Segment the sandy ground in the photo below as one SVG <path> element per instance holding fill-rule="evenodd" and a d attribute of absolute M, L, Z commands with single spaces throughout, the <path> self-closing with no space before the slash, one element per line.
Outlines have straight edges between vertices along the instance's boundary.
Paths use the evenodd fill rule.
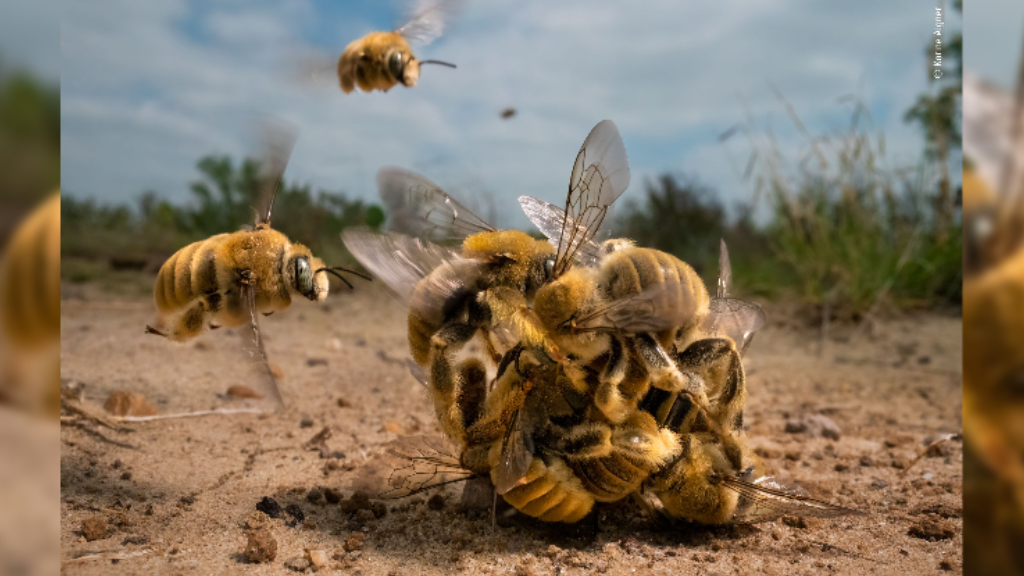
<path fill-rule="evenodd" d="M 458 488 L 371 507 L 352 500 L 348 485 L 372 451 L 401 434 L 431 434 L 437 431 L 425 391 L 407 372 L 404 312 L 375 286 L 333 296 L 323 305 L 300 303 L 263 321 L 271 361 L 280 368 L 286 409 L 273 415 L 233 414 L 131 424 L 131 432 L 118 432 L 88 424 L 64 424 L 61 433 L 61 547 L 63 572 L 71 574 L 285 574 L 306 549 L 324 550 L 331 559 L 325 572 L 374 575 L 469 573 L 473 574 L 929 574 L 962 571 L 962 445 L 956 440 L 941 444 L 904 474 L 904 469 L 932 438 L 961 430 L 961 319 L 933 314 L 881 323 L 852 343 L 831 342 L 821 351 L 817 331 L 785 322 L 789 316 L 778 307 L 768 307 L 769 325 L 755 340 L 747 356 L 750 438 L 776 476 L 802 484 L 815 496 L 866 512 L 865 516 L 713 528 L 659 525 L 626 504 L 604 505 L 577 525 L 549 525 L 518 514 L 500 513 L 494 530 L 490 511 L 460 506 Z M 142 392 L 163 414 L 238 405 L 222 394 L 241 378 L 238 336 L 225 329 L 180 346 L 142 333 L 153 312 L 151 301 L 76 289 L 62 306 L 62 377 L 87 384 L 87 398 L 100 404 L 115 389 Z M 264 565 L 245 562 L 246 529 L 262 497 L 300 507 L 304 521 L 270 520 L 269 528 L 277 544 L 276 559 Z M 785 432 L 786 419 L 807 414 L 824 414 L 842 430 L 838 440 Z M 109 529 L 106 537 L 87 542 L 82 521 L 96 518 Z M 302 445 L 326 426 L 333 432 L 325 454 Z"/>

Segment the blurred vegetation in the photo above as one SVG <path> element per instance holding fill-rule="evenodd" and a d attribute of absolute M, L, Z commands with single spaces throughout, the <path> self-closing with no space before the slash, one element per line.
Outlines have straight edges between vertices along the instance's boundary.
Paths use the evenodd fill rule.
<path fill-rule="evenodd" d="M 29 73 L 7 69 L 0 58 L 0 246 L 5 243 L 8 235 L 25 214 L 60 185 L 60 86 L 43 83 Z"/>
<path fill-rule="evenodd" d="M 183 206 L 174 205 L 151 191 L 141 194 L 136 206 L 100 204 L 90 199 L 84 201 L 65 191 L 62 200 L 62 255 L 65 259 L 62 274 L 66 280 L 85 281 L 99 277 L 105 268 L 80 261 L 107 262 L 114 269 L 147 268 L 154 271 L 168 257 L 185 245 L 219 233 L 237 231 L 253 224 L 259 191 L 259 163 L 251 158 L 237 163 L 227 156 L 211 155 L 198 160 L 197 168 L 202 178 L 191 183 L 192 201 Z M 352 260 L 343 247 L 339 235 L 344 227 L 354 225 L 380 226 L 384 218 L 383 211 L 377 206 L 346 198 L 345 193 L 320 190 L 314 193 L 310 186 L 296 183 L 280 183 L 272 214 L 272 226 L 288 236 L 290 240 L 310 247 L 314 254 L 332 265 L 350 264 Z"/>
<path fill-rule="evenodd" d="M 710 286 L 717 275 L 718 241 L 722 237 L 729 246 L 736 292 L 772 298 L 791 297 L 818 310 L 827 305 L 832 316 L 855 321 L 881 306 L 910 307 L 959 306 L 961 295 L 961 226 L 958 219 L 947 218 L 941 189 L 928 191 L 930 169 L 926 164 L 911 170 L 886 169 L 884 134 L 873 135 L 859 126 L 868 111 L 857 102 L 849 129 L 837 134 L 810 135 L 789 104 L 779 95 L 797 129 L 807 137 L 807 153 L 802 159 L 787 159 L 770 133 L 759 133 L 750 121 L 729 131 L 723 138 L 743 132 L 752 148 L 746 174 L 754 183 L 755 199 L 766 198 L 770 211 L 765 225 L 755 223 L 753 204 L 740 204 L 731 219 L 711 190 L 689 177 L 664 176 L 646 183 L 644 203 L 627 203 L 617 222 L 619 232 L 643 245 L 665 250 L 692 264 Z"/>

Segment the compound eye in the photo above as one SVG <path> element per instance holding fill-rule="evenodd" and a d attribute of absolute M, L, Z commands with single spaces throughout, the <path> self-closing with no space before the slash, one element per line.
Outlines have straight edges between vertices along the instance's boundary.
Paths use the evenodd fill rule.
<path fill-rule="evenodd" d="M 294 269 L 295 286 L 299 293 L 303 294 L 304 296 L 308 297 L 314 292 L 313 274 L 307 259 L 303 257 L 295 258 Z"/>
<path fill-rule="evenodd" d="M 402 81 L 404 74 L 404 69 L 405 67 L 401 52 L 394 52 L 389 56 L 388 65 L 389 72 L 395 80 Z"/>
<path fill-rule="evenodd" d="M 555 258 L 552 256 L 549 257 L 544 260 L 544 272 L 546 278 L 551 278 L 555 262 Z"/>

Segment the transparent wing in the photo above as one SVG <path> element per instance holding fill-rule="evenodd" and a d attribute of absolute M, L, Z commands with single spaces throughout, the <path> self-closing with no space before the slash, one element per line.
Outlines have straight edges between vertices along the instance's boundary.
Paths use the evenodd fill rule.
<path fill-rule="evenodd" d="M 413 299 L 413 293 L 422 280 L 430 277 L 431 292 L 438 298 L 449 298 L 475 283 L 475 275 L 482 266 L 482 262 L 461 258 L 454 250 L 405 235 L 391 232 L 380 233 L 367 228 L 352 228 L 343 231 L 341 237 L 346 247 L 361 264 L 384 282 L 390 289 L 396 293 L 403 304 L 408 305 Z"/>
<path fill-rule="evenodd" d="M 726 336 L 732 339 L 736 345 L 737 352 L 742 355 L 757 331 L 763 328 L 766 322 L 766 316 L 760 306 L 754 303 L 731 298 L 715 298 L 710 301 L 709 307 L 710 311 L 704 322 L 703 327 L 705 333 L 711 336 Z"/>
<path fill-rule="evenodd" d="M 732 523 L 754 523 L 772 520 L 784 516 L 830 518 L 848 515 L 861 515 L 859 511 L 835 505 L 797 493 L 794 487 L 785 485 L 772 477 L 762 477 L 750 482 L 731 476 L 722 476 L 721 480 L 725 486 L 738 493 L 740 497 L 736 510 L 731 520 Z"/>
<path fill-rule="evenodd" d="M 526 215 L 550 241 L 558 249 L 558 240 L 564 228 L 577 229 L 577 224 L 566 216 L 564 209 L 534 197 L 526 196 L 520 196 L 519 201 Z M 579 264 L 586 266 L 596 266 L 601 256 L 600 245 L 591 239 L 580 244 L 576 257 Z"/>
<path fill-rule="evenodd" d="M 730 261 L 727 247 L 723 238 L 720 241 L 720 247 L 719 270 L 716 296 L 720 299 L 727 298 L 732 286 L 732 274 Z"/>
<path fill-rule="evenodd" d="M 261 125 L 261 134 L 264 150 L 260 166 L 259 195 L 255 209 L 256 213 L 256 227 L 271 226 L 271 215 L 277 191 L 297 139 L 297 130 L 291 125 L 280 119 L 265 119 Z"/>
<path fill-rule="evenodd" d="M 459 242 L 469 235 L 479 232 L 496 230 L 492 226 L 469 210 L 428 179 L 411 171 L 395 167 L 386 167 L 379 170 L 377 176 L 379 193 L 388 210 L 392 229 L 407 234 L 432 242 Z"/>
<path fill-rule="evenodd" d="M 526 433 L 523 422 L 522 410 L 516 410 L 509 425 L 506 430 L 502 446 L 501 457 L 494 474 L 495 488 L 499 494 L 505 494 L 516 486 L 528 472 L 533 457 L 526 444 Z"/>
<path fill-rule="evenodd" d="M 592 313 L 577 320 L 576 328 L 581 331 L 611 331 L 629 334 L 664 331 L 682 325 L 692 319 L 697 310 L 697 304 L 690 290 L 682 285 L 678 279 L 670 279 L 630 296 L 618 299 L 600 307 Z"/>
<path fill-rule="evenodd" d="M 408 22 L 397 30 L 402 36 L 408 40 L 424 45 L 428 44 L 443 34 L 444 24 L 465 4 L 464 0 L 417 0 L 410 4 L 406 11 L 408 15 Z"/>
<path fill-rule="evenodd" d="M 251 388 L 268 403 L 270 411 L 275 411 L 283 406 L 283 400 L 270 367 L 268 358 L 263 344 L 256 305 L 255 284 L 251 282 L 239 284 L 240 301 L 249 318 L 242 329 L 243 350 L 249 370 L 248 377 L 252 379 L 245 384 Z"/>
<path fill-rule="evenodd" d="M 476 475 L 463 467 L 457 452 L 447 440 L 441 437 L 416 436 L 399 438 L 384 445 L 384 449 L 361 467 L 351 485 L 352 490 L 365 493 L 376 499 L 397 499 L 471 478 Z"/>
<path fill-rule="evenodd" d="M 595 238 L 606 219 L 608 209 L 629 185 L 630 173 L 624 145 L 614 123 L 609 120 L 603 120 L 591 131 L 578 154 L 573 167 L 565 209 L 566 216 L 558 241 L 558 254 L 553 273 L 556 277 L 568 269 L 581 247 Z"/>

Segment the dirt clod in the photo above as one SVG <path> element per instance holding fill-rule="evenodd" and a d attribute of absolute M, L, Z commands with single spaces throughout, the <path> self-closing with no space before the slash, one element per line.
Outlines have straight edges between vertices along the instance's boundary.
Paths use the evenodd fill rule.
<path fill-rule="evenodd" d="M 277 553 L 277 542 L 269 528 L 265 526 L 261 528 L 246 532 L 247 540 L 247 544 L 244 553 L 246 561 L 250 563 L 265 563 L 273 561 L 276 557 Z"/>
<path fill-rule="evenodd" d="M 444 509 L 446 501 L 444 497 L 440 494 L 434 494 L 427 502 L 427 507 L 431 510 L 438 511 Z"/>
<path fill-rule="evenodd" d="M 324 496 L 328 504 L 337 504 L 341 501 L 343 497 L 341 492 L 334 488 L 325 488 L 323 491 Z"/>
<path fill-rule="evenodd" d="M 285 523 L 290 527 L 294 527 L 299 524 L 304 522 L 305 518 L 305 514 L 298 505 L 293 503 L 286 506 L 283 512 L 292 518 L 288 521 Z"/>
<path fill-rule="evenodd" d="M 282 508 L 280 506 L 274 498 L 264 497 L 256 505 L 256 510 L 262 512 L 272 518 L 281 518 L 283 514 Z"/>
<path fill-rule="evenodd" d="M 95 516 L 85 519 L 82 523 L 81 530 L 87 541 L 93 541 L 106 538 L 108 535 L 108 530 L 106 520 L 100 516 Z"/>
<path fill-rule="evenodd" d="M 309 428 L 313 427 L 315 423 L 312 417 L 308 415 L 303 415 L 300 421 L 300 428 Z"/>
<path fill-rule="evenodd" d="M 128 545 L 142 545 L 150 543 L 150 538 L 146 536 L 142 535 L 132 535 L 125 538 L 121 543 L 123 546 Z"/>
<path fill-rule="evenodd" d="M 308 491 L 306 498 L 310 503 L 317 504 L 322 504 L 326 503 L 323 492 L 317 487 L 313 487 Z"/>
<path fill-rule="evenodd" d="M 117 416 L 150 416 L 158 414 L 156 408 L 151 405 L 143 394 L 134 392 L 115 391 L 109 396 L 104 404 L 104 408 L 110 413 Z"/>
<path fill-rule="evenodd" d="M 369 497 L 365 492 L 357 492 L 348 500 L 343 501 L 340 505 L 342 512 L 351 514 L 363 509 L 370 509 L 371 505 Z"/>
<path fill-rule="evenodd" d="M 956 526 L 951 522 L 941 518 L 929 517 L 920 520 L 911 526 L 907 533 L 908 535 L 930 541 L 935 541 L 948 539 L 954 537 L 956 533 Z"/>
<path fill-rule="evenodd" d="M 359 532 L 353 532 L 346 540 L 344 546 L 346 552 L 350 552 L 362 549 L 365 544 L 366 538 L 365 533 Z"/>

